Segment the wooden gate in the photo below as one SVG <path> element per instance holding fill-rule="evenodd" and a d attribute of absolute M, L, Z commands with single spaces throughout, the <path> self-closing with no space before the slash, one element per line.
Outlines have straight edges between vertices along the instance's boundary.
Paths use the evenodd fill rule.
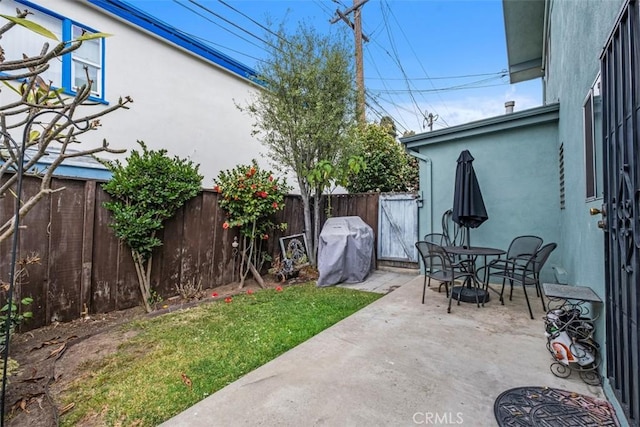
<path fill-rule="evenodd" d="M 639 341 L 640 319 L 639 311 L 640 301 L 640 157 L 640 26 L 638 3 L 634 0 L 627 3 L 608 41 L 602 55 L 602 75 L 605 193 L 605 221 L 606 333 L 607 376 L 617 399 L 624 410 L 630 425 L 638 426 L 640 422 L 640 346 Z"/>
<path fill-rule="evenodd" d="M 379 199 L 378 252 L 378 259 L 383 260 L 413 262 L 419 262 L 414 244 L 418 239 L 418 212 L 417 195 L 413 193 L 391 193 L 389 194 L 381 194 Z"/>

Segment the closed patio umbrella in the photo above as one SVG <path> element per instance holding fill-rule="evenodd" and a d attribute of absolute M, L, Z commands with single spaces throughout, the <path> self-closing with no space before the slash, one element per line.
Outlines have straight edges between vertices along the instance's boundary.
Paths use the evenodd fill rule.
<path fill-rule="evenodd" d="M 452 220 L 465 230 L 465 245 L 470 246 L 469 228 L 476 228 L 489 218 L 484 203 L 480 187 L 473 166 L 473 157 L 468 150 L 463 150 L 457 160 L 457 163 L 452 214 Z M 466 286 L 462 286 L 452 287 L 452 297 L 463 302 L 469 302 L 480 301 L 485 302 L 489 301 L 489 297 L 488 292 L 475 288 L 471 288 L 469 281 Z"/>
<path fill-rule="evenodd" d="M 452 220 L 459 225 L 466 229 L 466 244 L 469 245 L 469 228 L 476 228 L 489 218 L 484 203 L 480 187 L 473 166 L 473 162 L 474 158 L 468 150 L 463 150 L 457 160 L 457 164 L 454 191 L 454 197 L 452 213 Z"/>

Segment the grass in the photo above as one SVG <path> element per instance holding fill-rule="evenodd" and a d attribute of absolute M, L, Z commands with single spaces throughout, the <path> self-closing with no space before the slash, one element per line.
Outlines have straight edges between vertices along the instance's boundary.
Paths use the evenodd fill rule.
<path fill-rule="evenodd" d="M 217 302 L 155 318 L 135 322 L 127 326 L 139 332 L 134 338 L 120 346 L 117 353 L 92 366 L 83 366 L 84 372 L 63 395 L 63 405 L 74 403 L 74 408 L 60 420 L 62 425 L 74 425 L 87 418 L 97 417 L 100 425 L 123 425 L 150 426 L 159 424 L 234 381 L 374 301 L 382 295 L 339 288 L 318 288 L 313 284 L 285 287 L 282 291 L 269 290 L 234 297 L 231 303 Z M 182 379 L 183 373 L 191 380 L 192 386 L 188 387 Z"/>

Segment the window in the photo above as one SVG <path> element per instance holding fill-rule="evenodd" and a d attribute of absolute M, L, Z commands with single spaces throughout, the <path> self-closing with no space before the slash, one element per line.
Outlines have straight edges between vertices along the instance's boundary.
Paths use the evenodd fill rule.
<path fill-rule="evenodd" d="M 92 81 L 91 90 L 93 97 L 102 99 L 103 95 L 103 57 L 104 39 L 85 40 L 80 48 L 60 58 L 50 61 L 50 68 L 40 75 L 46 82 L 51 81 L 54 87 L 63 87 L 67 93 L 72 94 L 81 86 L 87 83 L 87 76 Z M 25 0 L 1 0 L 0 5 L 0 14 L 15 16 L 16 7 L 21 10 L 28 9 L 32 14 L 27 17 L 55 34 L 58 39 L 67 41 L 80 37 L 84 32 L 95 33 L 96 31 Z M 23 54 L 30 56 L 39 55 L 45 42 L 52 48 L 56 42 L 20 26 L 16 26 L 3 37 L 0 43 L 5 52 L 6 60 L 13 60 L 21 58 Z"/>
<path fill-rule="evenodd" d="M 591 200 L 603 197 L 602 137 L 602 104 L 600 88 L 600 76 L 598 76 L 592 87 L 591 87 L 583 105 L 584 131 L 585 167 L 586 191 L 586 199 Z"/>
<path fill-rule="evenodd" d="M 97 89 L 101 87 L 101 61 L 102 55 L 101 53 L 102 39 L 93 39 L 84 41 L 79 49 L 71 53 L 72 63 L 72 74 L 73 90 L 75 90 L 88 82 L 87 77 L 91 80 L 91 92 L 99 97 L 101 92 Z M 72 27 L 73 40 L 81 37 L 86 31 L 84 28 L 74 25 Z"/>

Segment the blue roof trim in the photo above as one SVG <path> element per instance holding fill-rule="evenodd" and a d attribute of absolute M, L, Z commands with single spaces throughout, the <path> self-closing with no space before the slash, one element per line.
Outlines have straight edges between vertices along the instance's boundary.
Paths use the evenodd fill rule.
<path fill-rule="evenodd" d="M 183 33 L 178 29 L 169 25 L 125 2 L 118 0 L 86 0 L 90 3 L 104 10 L 144 29 L 218 65 L 244 78 L 255 81 L 257 76 L 256 71 L 211 47 Z"/>

